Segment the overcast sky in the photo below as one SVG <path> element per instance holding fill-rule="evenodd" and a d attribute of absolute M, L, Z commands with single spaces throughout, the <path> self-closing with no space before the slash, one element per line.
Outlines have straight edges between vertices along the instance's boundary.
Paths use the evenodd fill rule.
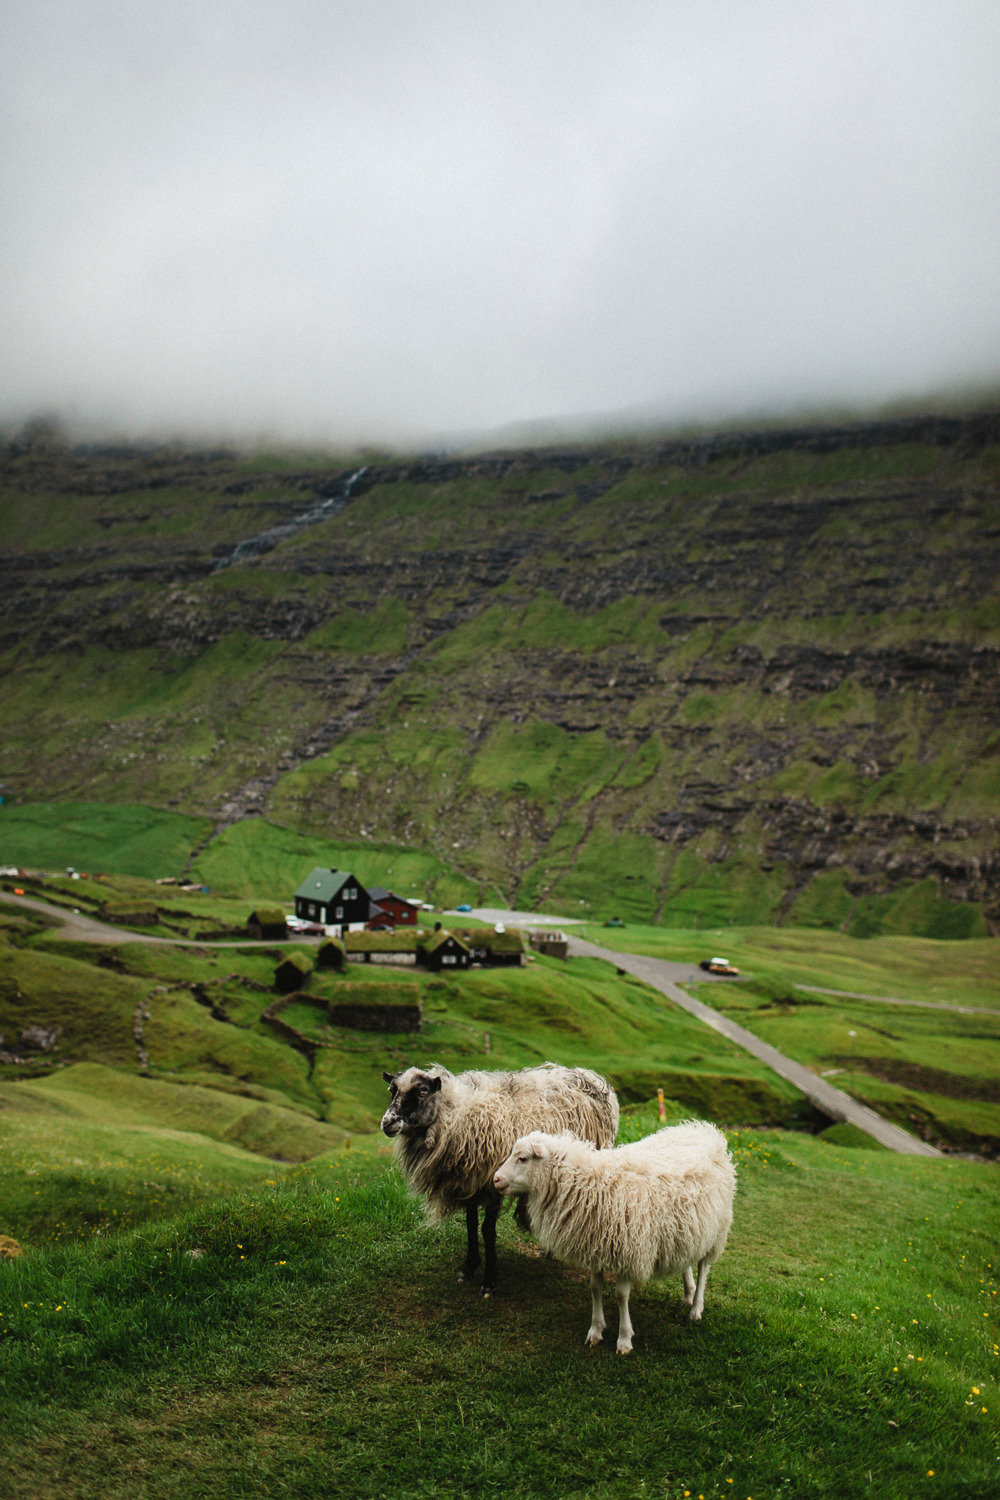
<path fill-rule="evenodd" d="M 834 403 L 879 404 L 904 393 L 1000 380 L 1000 5 L 990 0 L 382 0 L 7 0 L 2 43 L 0 270 L 0 421 L 8 424 L 45 409 L 94 431 L 419 443 L 541 419 L 636 416 L 667 421 Z"/>

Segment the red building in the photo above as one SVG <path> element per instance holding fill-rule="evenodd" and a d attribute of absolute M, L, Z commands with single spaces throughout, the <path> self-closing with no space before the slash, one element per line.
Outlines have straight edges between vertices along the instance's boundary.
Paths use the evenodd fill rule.
<path fill-rule="evenodd" d="M 368 930 L 379 930 L 404 925 L 417 925 L 420 908 L 418 904 L 407 900 L 382 887 L 371 887 L 368 892 L 374 908 L 367 923 Z"/>

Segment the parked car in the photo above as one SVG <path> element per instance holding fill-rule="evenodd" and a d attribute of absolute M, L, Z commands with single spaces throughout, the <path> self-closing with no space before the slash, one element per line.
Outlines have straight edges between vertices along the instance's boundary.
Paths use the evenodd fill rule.
<path fill-rule="evenodd" d="M 471 912 L 472 909 L 470 904 L 466 903 L 461 903 L 456 907 L 456 911 L 464 913 Z"/>
<path fill-rule="evenodd" d="M 326 927 L 321 924 L 291 915 L 286 917 L 286 925 L 289 931 L 301 936 L 326 936 Z"/>
<path fill-rule="evenodd" d="M 709 959 L 700 960 L 699 967 L 703 970 L 715 974 L 734 976 L 738 975 L 740 971 L 725 958 L 716 956 Z"/>

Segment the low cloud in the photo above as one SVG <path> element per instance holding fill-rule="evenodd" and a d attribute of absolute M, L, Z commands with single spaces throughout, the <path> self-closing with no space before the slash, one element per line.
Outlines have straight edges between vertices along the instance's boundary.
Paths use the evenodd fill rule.
<path fill-rule="evenodd" d="M 995 381 L 1000 373 L 1000 107 L 1000 11 L 978 0 L 823 5 L 782 0 L 610 4 L 376 0 L 359 8 L 318 0 L 181 2 L 159 11 L 104 0 L 15 2 L 5 40 L 2 419 L 54 409 L 81 429 L 357 442 L 435 442 L 520 422 L 712 419 L 734 411 L 877 404 L 910 392 Z"/>

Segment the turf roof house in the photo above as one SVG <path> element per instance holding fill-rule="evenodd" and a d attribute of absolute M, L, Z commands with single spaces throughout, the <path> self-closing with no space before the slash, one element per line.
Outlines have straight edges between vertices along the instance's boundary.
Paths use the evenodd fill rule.
<path fill-rule="evenodd" d="M 448 931 L 441 929 L 436 931 L 426 939 L 417 943 L 417 964 L 435 972 L 447 967 L 463 969 L 471 967 L 472 961 L 472 951 L 468 944 Z"/>
<path fill-rule="evenodd" d="M 295 915 L 303 920 L 317 922 L 327 926 L 339 926 L 343 930 L 350 928 L 362 929 L 372 916 L 373 904 L 369 893 L 351 872 L 315 867 L 296 891 L 294 897 Z"/>

